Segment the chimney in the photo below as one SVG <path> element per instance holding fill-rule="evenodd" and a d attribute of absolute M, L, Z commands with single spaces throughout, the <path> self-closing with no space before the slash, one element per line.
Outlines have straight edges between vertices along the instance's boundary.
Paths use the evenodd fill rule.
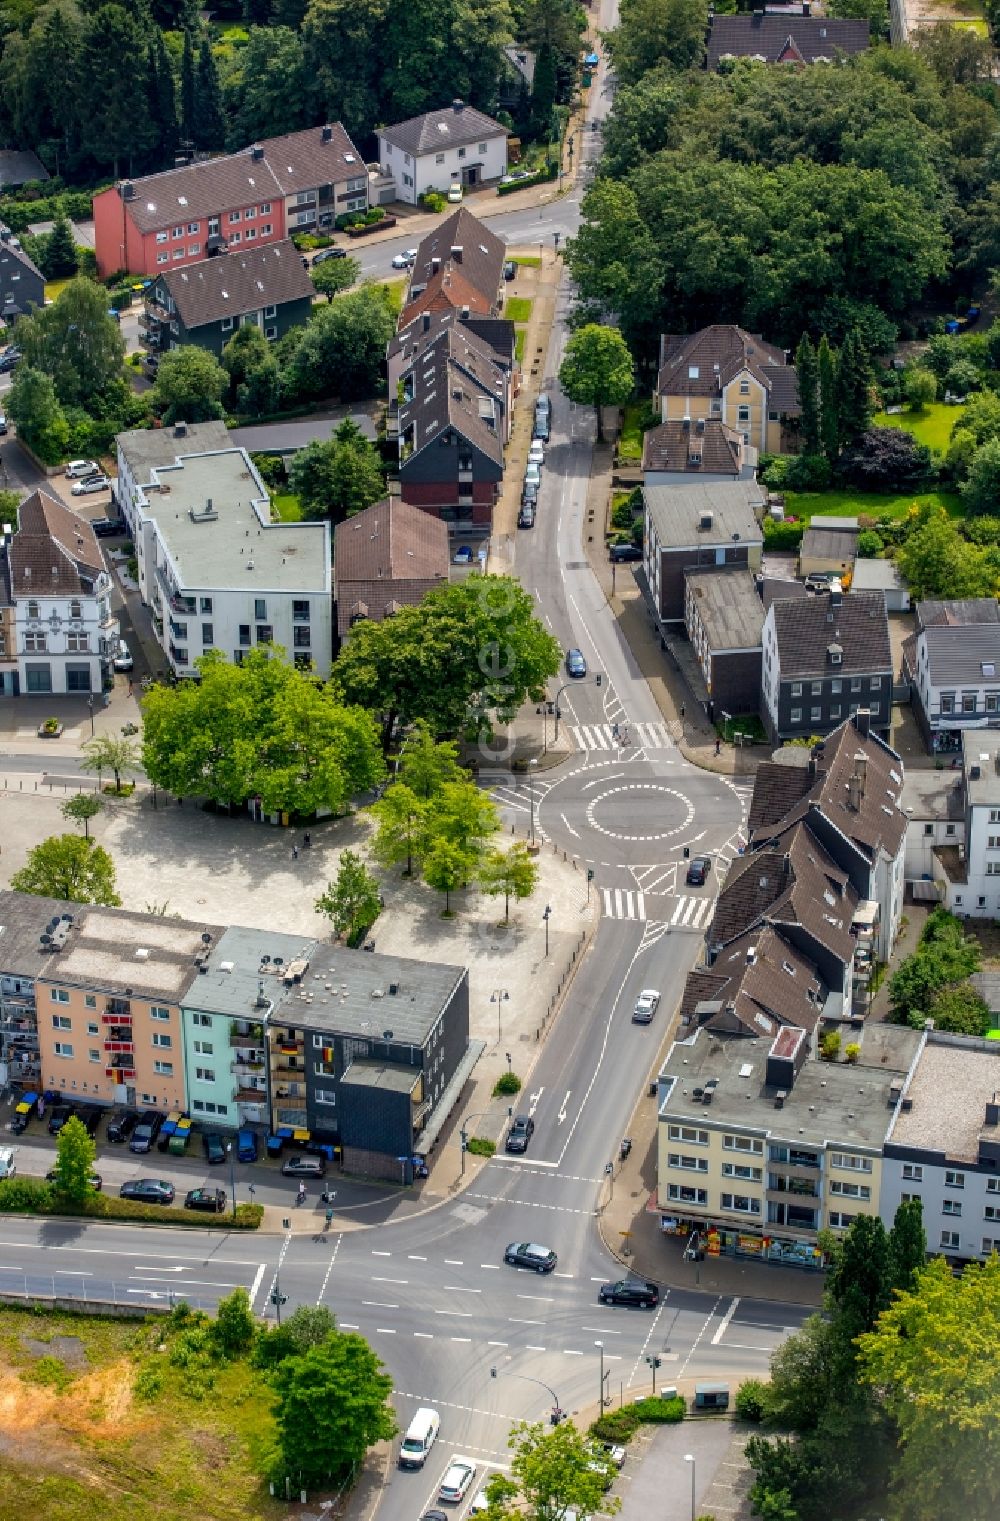
<path fill-rule="evenodd" d="M 176 439 L 187 436 L 187 425 L 185 421 L 179 420 L 174 423 L 173 435 Z"/>
<path fill-rule="evenodd" d="M 803 0 L 802 7 L 802 15 L 808 18 L 811 14 L 811 0 Z"/>
<path fill-rule="evenodd" d="M 121 197 L 123 201 L 131 201 L 135 196 L 135 187 L 131 181 L 124 181 L 119 188 Z"/>
<path fill-rule="evenodd" d="M 830 584 L 830 610 L 839 610 L 842 605 L 843 596 L 841 583 L 839 579 L 833 579 Z"/>
<path fill-rule="evenodd" d="M 748 946 L 746 953 L 746 962 L 747 966 L 752 966 L 756 963 L 757 957 L 757 951 L 756 946 Z"/>
<path fill-rule="evenodd" d="M 995 1091 L 992 1100 L 987 1102 L 985 1113 L 985 1122 L 987 1126 L 994 1126 L 1000 1124 L 1000 1093 Z"/>
<path fill-rule="evenodd" d="M 470 315 L 470 307 L 467 305 L 463 305 L 460 310 L 460 320 L 464 322 L 468 322 Z"/>
<path fill-rule="evenodd" d="M 264 148 L 259 144 L 254 144 L 251 148 L 251 157 L 253 162 L 259 162 L 263 160 L 264 156 Z"/>
<path fill-rule="evenodd" d="M 691 425 L 691 419 L 689 415 L 686 415 L 682 421 L 682 430 L 689 433 Z"/>
<path fill-rule="evenodd" d="M 702 417 L 696 421 L 695 428 L 696 433 L 703 436 L 705 432 L 705 421 Z"/>
<path fill-rule="evenodd" d="M 464 100 L 457 98 L 452 101 L 452 109 L 455 114 L 461 114 L 464 110 Z"/>
<path fill-rule="evenodd" d="M 462 245 L 453 245 L 450 250 L 452 260 L 457 264 L 461 264 L 463 259 L 463 249 Z"/>
<path fill-rule="evenodd" d="M 860 796 L 864 798 L 866 786 L 867 760 L 865 753 L 859 750 L 854 757 L 854 774 L 858 778 L 860 790 Z"/>
<path fill-rule="evenodd" d="M 871 713 L 870 709 L 866 708 L 858 708 L 853 717 L 854 726 L 861 738 L 868 738 L 870 734 Z"/>
<path fill-rule="evenodd" d="M 439 272 L 441 264 L 440 258 L 436 257 L 431 260 L 430 274 L 433 276 Z"/>
<path fill-rule="evenodd" d="M 324 144 L 332 142 L 333 134 L 333 130 L 331 125 L 324 125 L 321 132 L 321 140 Z"/>
<path fill-rule="evenodd" d="M 852 812 L 858 813 L 862 794 L 860 779 L 855 772 L 848 778 L 848 805 Z"/>
<path fill-rule="evenodd" d="M 422 331 L 425 332 L 429 331 L 431 324 L 431 314 L 426 311 L 422 315 Z"/>

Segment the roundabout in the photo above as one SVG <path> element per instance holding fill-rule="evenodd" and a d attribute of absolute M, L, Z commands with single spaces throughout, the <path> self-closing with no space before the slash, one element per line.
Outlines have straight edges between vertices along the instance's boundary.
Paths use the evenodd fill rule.
<path fill-rule="evenodd" d="M 634 781 L 606 789 L 587 802 L 585 815 L 588 826 L 609 838 L 624 843 L 650 843 L 670 840 L 690 827 L 695 817 L 695 807 L 686 796 L 675 789 L 654 781 Z M 637 813 L 641 813 L 648 824 L 655 821 L 673 825 L 650 833 L 626 833 L 626 827 L 633 827 Z M 656 798 L 642 799 L 633 794 L 656 794 Z M 611 827 L 619 818 L 626 821 L 625 826 Z"/>

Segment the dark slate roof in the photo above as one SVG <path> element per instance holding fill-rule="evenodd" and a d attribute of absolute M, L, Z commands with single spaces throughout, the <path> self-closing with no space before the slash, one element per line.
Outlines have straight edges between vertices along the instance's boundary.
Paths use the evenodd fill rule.
<path fill-rule="evenodd" d="M 363 604 L 362 617 L 381 620 L 394 606 L 418 603 L 432 584 L 447 582 L 449 571 L 449 548 L 447 524 L 429 513 L 396 497 L 379 502 L 337 525 L 334 532 L 334 567 L 339 630 L 342 636 L 349 632 L 355 605 Z"/>
<path fill-rule="evenodd" d="M 835 593 L 824 593 L 804 599 L 780 599 L 773 603 L 768 615 L 774 623 L 781 680 L 824 677 L 833 674 L 892 673 L 893 663 L 884 593 L 880 591 L 852 593 L 841 597 L 837 607 Z M 840 646 L 841 660 L 835 667 L 832 663 L 829 652 L 832 645 Z"/>
<path fill-rule="evenodd" d="M 367 174 L 365 162 L 339 122 L 329 127 L 318 127 L 269 139 L 257 144 L 264 156 L 255 160 L 252 148 L 130 181 L 135 193 L 127 203 L 131 219 L 141 231 L 149 232 L 183 219 L 201 218 L 257 201 L 267 201 Z M 327 129 L 330 134 L 329 142 L 322 139 Z"/>
<path fill-rule="evenodd" d="M 960 600 L 926 600 L 916 603 L 915 611 L 918 630 L 932 626 L 965 626 L 979 624 L 995 624 L 1000 622 L 1000 603 L 994 598 L 972 598 Z"/>
<path fill-rule="evenodd" d="M 682 419 L 663 422 L 646 432 L 643 439 L 642 471 L 689 471 L 702 474 L 727 474 L 738 480 L 741 469 L 741 434 L 718 419 L 701 419 L 686 428 Z"/>
<path fill-rule="evenodd" d="M 857 554 L 858 532 L 846 532 L 821 526 L 810 526 L 805 532 L 801 541 L 800 558 L 830 559 L 845 563 L 855 560 Z"/>
<path fill-rule="evenodd" d="M 272 305 L 281 306 L 293 301 L 312 300 L 315 290 L 308 271 L 302 264 L 301 257 L 289 239 L 276 243 L 208 259 L 180 268 L 163 272 L 156 277 L 170 293 L 184 327 L 190 330 Z"/>
<path fill-rule="evenodd" d="M 506 250 L 505 242 L 462 205 L 421 240 L 411 274 L 408 299 L 400 319 L 400 327 L 408 324 L 417 313 L 430 307 L 435 301 L 458 308 L 466 306 L 480 315 L 498 315 Z"/>
<path fill-rule="evenodd" d="M 461 101 L 457 100 L 444 108 L 427 112 L 402 122 L 378 129 L 380 136 L 403 151 L 417 157 L 499 136 L 506 138 L 507 130 L 503 125 Z"/>
<path fill-rule="evenodd" d="M 671 396 L 715 396 L 739 374 L 748 369 L 774 398 L 769 409 L 781 411 L 785 415 L 798 415 L 797 377 L 793 366 L 787 365 L 784 351 L 734 324 L 713 324 L 690 335 L 662 335 L 660 343 L 660 364 L 657 387 L 659 393 Z"/>
<path fill-rule="evenodd" d="M 972 625 L 926 627 L 920 634 L 913 636 L 915 641 L 923 640 L 926 648 L 930 683 L 935 687 L 962 686 L 980 686 L 985 682 L 996 684 L 1000 675 L 1000 624 L 984 623 Z M 911 670 L 916 662 L 908 649 Z"/>
<path fill-rule="evenodd" d="M 767 760 L 758 766 L 747 824 L 748 833 L 752 836 L 779 823 L 808 791 L 813 779 L 807 765 L 791 766 Z"/>
<path fill-rule="evenodd" d="M 2 149 L 0 153 L 0 189 L 11 187 L 15 188 L 31 182 L 44 182 L 50 178 L 49 173 L 35 153 L 29 150 Z"/>
<path fill-rule="evenodd" d="M 502 469 L 503 455 L 500 426 L 506 382 L 502 371 L 486 357 L 482 347 L 462 333 L 460 326 L 441 331 L 438 339 L 412 368 L 414 389 L 413 399 L 400 407 L 398 416 L 400 432 L 415 426 L 413 455 L 436 442 L 445 428 L 453 428 Z M 486 415 L 491 412 L 495 420 L 494 427 L 489 424 Z"/>
<path fill-rule="evenodd" d="M 818 1022 L 827 994 L 815 965 L 787 942 L 778 932 L 765 924 L 746 933 L 725 947 L 710 968 L 697 968 L 688 976 L 680 1005 L 681 1019 L 716 1032 L 730 1032 L 750 1036 L 775 1036 L 781 1026 L 793 1026 L 812 1031 Z M 698 1004 L 710 1003 L 721 1007 L 696 1012 Z"/>
<path fill-rule="evenodd" d="M 869 44 L 869 23 L 865 20 L 841 19 L 797 15 L 763 14 L 717 15 L 712 18 L 708 44 L 707 67 L 716 70 L 721 59 L 728 57 L 759 57 L 768 63 L 787 62 L 811 63 L 821 59 L 833 60 L 838 53 L 855 54 L 867 49 Z"/>
<path fill-rule="evenodd" d="M 41 490 L 36 490 L 19 505 L 18 528 L 12 537 L 9 549 L 12 591 L 15 598 L 53 594 L 91 593 L 94 580 L 104 568 L 102 552 L 90 523 Z"/>
<path fill-rule="evenodd" d="M 773 601 L 783 598 L 805 598 L 811 595 L 802 581 L 785 579 L 776 577 L 767 577 L 762 580 L 761 587 L 761 595 L 764 608 L 766 613 Z"/>
<path fill-rule="evenodd" d="M 484 359 L 506 369 L 510 368 L 514 347 L 514 324 L 505 319 L 483 317 L 463 319 L 451 305 L 418 313 L 404 325 L 400 325 L 387 347 L 387 361 L 400 354 L 407 364 L 437 342 L 442 332 L 455 328 L 461 323 L 461 330 L 469 343 L 478 345 Z"/>

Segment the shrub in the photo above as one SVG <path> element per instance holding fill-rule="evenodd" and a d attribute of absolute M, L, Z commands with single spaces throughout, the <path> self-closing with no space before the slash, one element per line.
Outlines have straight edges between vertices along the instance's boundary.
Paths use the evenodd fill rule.
<path fill-rule="evenodd" d="M 748 1379 L 741 1386 L 736 1395 L 734 1403 L 735 1412 L 739 1418 L 752 1423 L 759 1423 L 764 1420 L 768 1412 L 768 1385 L 757 1379 Z"/>
<path fill-rule="evenodd" d="M 683 1420 L 687 1412 L 684 1399 L 679 1396 L 668 1399 L 652 1396 L 636 1402 L 633 1407 L 641 1423 L 675 1423 Z"/>
<path fill-rule="evenodd" d="M 436 190 L 429 190 L 419 197 L 420 201 L 427 210 L 434 213 L 440 213 L 444 211 L 447 205 L 447 200 L 444 194 Z"/>
<path fill-rule="evenodd" d="M 488 1139 L 480 1137 L 473 1137 L 467 1143 L 467 1151 L 474 1155 L 492 1157 L 497 1149 L 494 1142 Z"/>
<path fill-rule="evenodd" d="M 52 1191 L 51 1186 L 41 1180 L 25 1177 L 15 1177 L 0 1181 L 0 1210 L 22 1212 L 43 1211 L 51 1199 Z"/>
<path fill-rule="evenodd" d="M 500 1076 L 495 1084 L 493 1091 L 494 1096 L 511 1095 L 518 1093 L 522 1086 L 522 1081 L 514 1072 L 508 1071 Z"/>
<path fill-rule="evenodd" d="M 820 1051 L 821 1059 L 828 1062 L 835 1062 L 840 1052 L 841 1038 L 838 1031 L 830 1031 L 822 1036 L 820 1042 Z"/>
<path fill-rule="evenodd" d="M 858 545 L 858 556 L 863 559 L 880 557 L 885 545 L 878 533 L 873 530 L 865 530 L 859 534 Z"/>
<path fill-rule="evenodd" d="M 803 522 L 776 521 L 766 516 L 763 525 L 764 546 L 771 551 L 792 550 L 800 546 L 805 527 Z"/>
<path fill-rule="evenodd" d="M 545 168 L 525 178 L 509 184 L 500 184 L 497 188 L 498 195 L 503 196 L 541 184 L 548 182 L 556 178 L 558 173 L 558 164 L 554 161 L 547 164 Z"/>
<path fill-rule="evenodd" d="M 929 449 L 904 430 L 880 427 L 867 430 L 856 444 L 845 450 L 840 459 L 838 468 L 840 476 L 849 484 L 870 491 L 900 491 L 934 482 L 938 473 Z"/>
<path fill-rule="evenodd" d="M 263 1206 L 259 1204 L 238 1204 L 235 1220 L 229 1211 L 217 1216 L 179 1209 L 171 1209 L 98 1193 L 92 1194 L 80 1206 L 73 1206 L 58 1199 L 52 1186 L 39 1179 L 16 1177 L 0 1181 L 0 1211 L 21 1212 L 63 1217 L 67 1216 L 136 1221 L 182 1227 L 252 1230 L 259 1229 L 263 1216 Z"/>
<path fill-rule="evenodd" d="M 589 1427 L 589 1434 L 599 1440 L 620 1444 L 627 1443 L 634 1434 L 640 1423 L 636 1405 L 622 1407 L 618 1410 L 604 1413 Z"/>

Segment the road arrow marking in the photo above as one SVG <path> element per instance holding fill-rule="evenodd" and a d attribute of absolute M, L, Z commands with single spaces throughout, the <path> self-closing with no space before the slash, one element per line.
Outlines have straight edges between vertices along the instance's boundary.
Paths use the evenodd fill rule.
<path fill-rule="evenodd" d="M 542 1087 L 530 1096 L 529 1109 L 529 1116 L 533 1116 L 536 1108 L 545 1089 Z"/>
<path fill-rule="evenodd" d="M 567 1107 L 568 1100 L 571 1095 L 571 1090 L 567 1090 L 564 1100 L 557 1117 L 558 1124 L 562 1124 L 567 1118 Z"/>

